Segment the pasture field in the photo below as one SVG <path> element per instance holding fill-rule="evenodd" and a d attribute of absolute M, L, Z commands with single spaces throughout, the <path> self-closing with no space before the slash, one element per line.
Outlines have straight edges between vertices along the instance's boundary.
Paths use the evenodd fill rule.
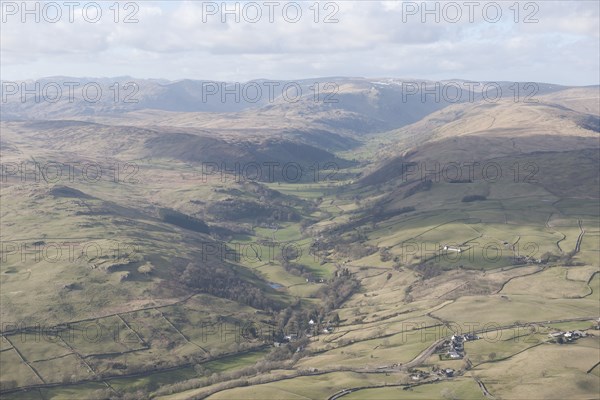
<path fill-rule="evenodd" d="M 600 314 L 600 269 L 598 200 L 562 197 L 565 193 L 544 183 L 532 185 L 506 179 L 494 184 L 481 180 L 471 183 L 434 182 L 428 190 L 413 192 L 399 179 L 376 187 L 354 182 L 269 183 L 257 188 L 212 176 L 204 181 L 199 171 L 178 160 L 156 159 L 140 166 L 139 183 L 100 182 L 96 185 L 72 184 L 72 191 L 50 185 L 9 185 L 2 193 L 3 238 L 28 247 L 25 251 L 3 248 L 0 270 L 2 320 L 10 325 L 49 328 L 45 335 L 32 330 L 4 333 L 0 345 L 3 390 L 40 384 L 60 386 L 2 394 L 3 398 L 59 399 L 106 398 L 120 391 L 133 398 L 143 391 L 151 398 L 184 399 L 228 386 L 240 386 L 211 394 L 208 399 L 323 399 L 345 389 L 373 386 L 345 395 L 341 399 L 485 399 L 477 380 L 481 380 L 495 398 L 589 398 L 589 393 L 598 393 L 599 368 L 587 373 L 598 359 L 598 335 L 587 337 L 566 346 L 546 343 L 552 330 L 588 329 Z M 226 269 L 292 314 L 308 308 L 324 322 L 340 317 L 332 332 L 319 332 L 302 342 L 302 349 L 275 348 L 269 338 L 246 338 L 241 331 L 251 324 L 268 333 L 279 323 L 277 310 L 261 309 L 186 288 L 178 278 L 191 261 Z M 231 222 L 226 214 L 214 219 L 206 205 L 233 199 L 267 204 L 266 189 L 277 190 L 294 221 L 247 217 Z M 201 247 L 214 242 L 229 244 L 272 243 L 297 245 L 302 253 L 291 263 L 303 268 L 302 275 L 283 263 L 279 254 L 226 262 L 218 254 L 207 258 Z M 481 339 L 465 344 L 465 359 L 440 361 L 439 352 L 426 351 L 435 341 L 471 330 L 488 329 Z M 39 243 L 82 246 L 93 243 L 104 251 L 58 263 L 33 248 Z M 159 219 L 157 208 L 167 205 L 191 217 L 209 221 L 210 234 L 188 230 Z M 333 308 L 321 301 L 324 290 L 343 268 L 358 286 Z M 456 369 L 456 377 L 403 389 L 413 382 L 403 364 L 429 371 L 433 366 Z M 288 363 L 257 375 L 237 376 L 252 366 L 269 364 L 276 355 Z M 318 257 L 308 251 L 316 239 L 326 246 Z M 483 201 L 463 202 L 466 195 L 487 196 Z M 193 385 L 206 377 L 212 380 L 201 388 Z M 375 149 L 371 147 L 357 152 L 359 159 Z M 137 270 L 146 264 L 154 267 L 150 273 Z M 347 177 L 363 169 L 350 168 Z"/>
<path fill-rule="evenodd" d="M 579 340 L 575 343 L 562 346 L 558 345 L 546 344 L 531 348 L 508 359 L 496 362 L 488 362 L 477 366 L 470 372 L 475 376 L 479 377 L 494 396 L 515 399 L 570 398 L 587 399 L 591 393 L 599 393 L 600 385 L 597 375 L 585 374 L 589 368 L 598 362 L 598 354 L 599 348 L 598 337 L 587 337 Z"/>
<path fill-rule="evenodd" d="M 504 359 L 534 346 L 540 345 L 548 340 L 547 334 L 547 330 L 539 327 L 516 327 L 512 329 L 493 331 L 480 334 L 481 339 L 465 343 L 465 350 L 469 358 L 475 366 L 487 362 Z"/>
<path fill-rule="evenodd" d="M 338 347 L 303 359 L 296 365 L 299 367 L 324 369 L 329 368 L 354 367 L 366 366 L 373 368 L 395 364 L 405 363 L 412 360 L 435 341 L 439 336 L 435 334 L 435 329 L 433 334 L 424 335 L 419 332 L 408 331 L 381 338 L 358 341 L 349 340 L 348 345 L 342 337 L 335 343 Z"/>
<path fill-rule="evenodd" d="M 586 298 L 582 299 L 548 299 L 530 295 L 513 295 L 502 297 L 502 295 L 494 295 L 492 296 L 476 296 L 462 297 L 450 304 L 432 313 L 431 315 L 447 320 L 456 322 L 460 324 L 471 322 L 476 322 L 481 326 L 498 324 L 498 326 L 511 325 L 519 321 L 534 321 L 558 320 L 567 318 L 588 317 L 592 318 L 598 314 L 598 305 L 596 300 Z"/>
<path fill-rule="evenodd" d="M 202 367 L 207 369 L 211 372 L 215 373 L 234 370 L 240 368 L 253 364 L 258 361 L 269 352 L 266 350 L 257 350 L 242 354 L 236 354 L 213 361 L 209 361 L 203 364 Z"/>
<path fill-rule="evenodd" d="M 151 373 L 145 376 L 128 378 L 116 378 L 108 380 L 107 381 L 116 391 L 127 393 L 133 393 L 137 391 L 150 392 L 157 390 L 161 385 L 174 383 L 196 378 L 198 375 L 192 367 L 184 367 L 170 371 L 155 373 Z"/>
<path fill-rule="evenodd" d="M 18 387 L 43 383 L 41 380 L 29 366 L 24 363 L 14 349 L 3 351 L 2 355 L 3 371 L 2 387 L 8 389 Z M 6 367 L 10 365 L 10 369 Z"/>
<path fill-rule="evenodd" d="M 551 298 L 555 299 L 584 297 L 591 294 L 591 290 L 586 281 L 568 279 L 571 268 L 578 268 L 576 267 L 553 267 L 535 275 L 524 277 L 518 277 L 512 280 L 504 286 L 501 293 L 507 295 L 513 294 L 520 295 L 536 295 L 540 297 Z"/>
<path fill-rule="evenodd" d="M 341 398 L 347 400 L 377 399 L 378 400 L 420 400 L 443 399 L 452 398 L 470 400 L 485 400 L 485 397 L 474 380 L 468 377 L 463 377 L 448 381 L 444 381 L 416 386 L 406 390 L 402 387 L 394 387 L 365 389 L 356 391 Z"/>
<path fill-rule="evenodd" d="M 589 281 L 592 276 L 600 271 L 600 268 L 595 266 L 588 265 L 586 266 L 576 267 L 572 267 L 568 268 L 567 272 L 566 279 L 577 281 L 585 281 L 585 282 Z"/>
<path fill-rule="evenodd" d="M 345 388 L 356 386 L 363 384 L 377 384 L 394 383 L 399 380 L 399 375 L 366 374 L 347 372 L 335 372 L 321 375 L 300 377 L 289 380 L 252 386 L 247 388 L 237 388 L 220 392 L 208 397 L 208 399 L 215 400 L 221 399 L 222 400 L 236 398 L 261 399 L 269 398 L 270 399 L 321 399 L 337 392 Z"/>

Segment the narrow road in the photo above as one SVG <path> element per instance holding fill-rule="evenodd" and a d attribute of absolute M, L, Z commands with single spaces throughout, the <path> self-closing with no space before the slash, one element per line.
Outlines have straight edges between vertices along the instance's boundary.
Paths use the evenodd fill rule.
<path fill-rule="evenodd" d="M 434 353 L 436 349 L 446 338 L 445 337 L 436 341 L 418 355 L 412 360 L 397 367 L 391 367 L 372 369 L 366 368 L 339 368 L 328 370 L 319 371 L 318 373 L 284 377 L 274 379 L 264 383 L 270 383 L 283 380 L 292 379 L 300 376 L 317 375 L 321 375 L 334 372 L 347 371 L 363 373 L 382 373 L 399 372 L 400 368 L 405 369 L 417 367 L 427 360 Z M 472 333 L 482 333 L 492 331 L 507 329 L 519 326 L 527 326 L 533 324 L 548 324 L 592 320 L 597 320 L 597 316 L 583 317 L 565 319 L 523 323 L 477 330 Z M 97 381 L 93 379 L 85 379 L 80 381 L 71 383 L 47 383 L 27 386 L 6 390 L 0 391 L 1 394 L 5 394 L 35 389 L 56 387 L 63 386 L 71 386 L 83 383 Z M 147 376 L 159 372 L 164 372 L 192 365 L 190 363 L 173 367 L 153 370 L 136 373 L 103 377 L 104 380 L 119 378 L 136 377 Z M 333 396 L 338 396 L 330 400 L 337 399 L 347 394 L 365 387 L 347 388 Z M 399 384 L 395 386 L 408 386 Z"/>
<path fill-rule="evenodd" d="M 402 368 L 412 368 L 418 366 L 430 357 L 434 353 L 436 348 L 446 339 L 442 338 L 431 345 L 411 361 L 402 365 Z M 329 397 L 328 400 L 336 400 L 346 395 L 362 389 L 393 386 L 411 386 L 406 384 L 399 384 L 395 385 L 365 386 L 351 388 L 347 388 Z M 594 317 L 583 317 L 581 318 L 576 318 L 559 320 L 545 321 L 542 323 L 554 323 L 570 322 L 594 319 Z M 487 389 L 484 383 L 477 378 L 474 378 L 486 398 L 493 399 L 495 398 Z M 496 327 L 492 330 L 500 330 L 523 325 L 538 324 L 543 322 L 530 322 L 525 324 L 517 324 L 501 327 Z M 395 370 L 387 369 L 381 369 L 377 372 L 392 372 Z M 485 330 L 481 329 L 473 333 L 483 333 L 491 330 Z M 423 382 L 427 384 L 431 382 Z"/>
<path fill-rule="evenodd" d="M 484 383 L 478 378 L 473 377 L 475 378 L 474 379 L 479 386 L 483 393 L 485 397 L 490 399 L 494 399 L 494 397 L 487 389 Z"/>
<path fill-rule="evenodd" d="M 442 338 L 435 342 L 422 352 L 416 357 L 412 360 L 402 365 L 403 368 L 412 368 L 421 364 L 427 360 L 430 356 L 434 354 L 437 347 L 441 345 L 446 339 Z"/>

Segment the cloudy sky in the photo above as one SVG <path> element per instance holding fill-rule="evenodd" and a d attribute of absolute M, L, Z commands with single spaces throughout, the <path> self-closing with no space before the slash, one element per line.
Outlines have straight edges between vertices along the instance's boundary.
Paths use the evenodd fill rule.
<path fill-rule="evenodd" d="M 268 1 L 245 2 L 157 1 L 122 2 L 116 8 L 113 1 L 97 3 L 82 1 L 75 8 L 65 1 L 28 3 L 26 12 L 21 1 L 1 1 L 1 79 L 6 80 L 29 79 L 49 76 L 110 77 L 127 75 L 139 78 L 200 79 L 243 81 L 256 78 L 287 79 L 333 76 L 420 78 L 436 80 L 457 78 L 477 80 L 533 81 L 577 85 L 600 84 L 599 1 L 523 1 L 514 6 L 515 1 L 481 2 L 429 2 L 424 9 L 421 2 L 365 1 L 300 2 Z"/>

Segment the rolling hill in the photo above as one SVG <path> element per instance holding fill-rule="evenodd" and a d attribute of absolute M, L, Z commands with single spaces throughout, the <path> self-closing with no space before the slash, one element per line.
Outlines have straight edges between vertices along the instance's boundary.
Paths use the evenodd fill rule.
<path fill-rule="evenodd" d="M 528 392 L 528 381 L 583 398 L 597 392 L 597 336 L 591 328 L 599 316 L 600 98 L 597 87 L 569 87 L 537 83 L 533 102 L 513 101 L 513 82 L 496 83 L 508 95 L 492 102 L 479 90 L 486 82 L 348 78 L 336 77 L 297 81 L 273 81 L 282 86 L 296 82 L 305 94 L 294 103 L 281 95 L 270 101 L 235 101 L 201 93 L 212 82 L 60 77 L 40 80 L 40 85 L 56 82 L 98 83 L 109 94 L 113 82 L 138 82 L 137 103 L 98 101 L 21 102 L 15 95 L 2 107 L 0 126 L 2 249 L 0 269 L 2 334 L 0 390 L 3 398 L 165 398 L 327 398 L 378 396 L 385 398 L 485 397 L 485 389 L 501 399 Z M 477 85 L 456 102 L 418 92 L 456 85 Z M 585 330 L 588 335 L 562 347 L 547 336 L 554 331 Z M 335 102 L 314 101 L 314 82 L 335 87 Z M 478 334 L 482 340 L 466 341 L 456 358 L 449 355 L 453 335 Z M 263 86 L 267 79 L 245 82 Z M 513 369 L 527 379 L 514 378 Z"/>

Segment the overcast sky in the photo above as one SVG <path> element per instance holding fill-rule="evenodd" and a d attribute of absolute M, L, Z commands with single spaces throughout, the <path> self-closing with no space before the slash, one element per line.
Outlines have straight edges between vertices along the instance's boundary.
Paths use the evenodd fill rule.
<path fill-rule="evenodd" d="M 575 85 L 600 84 L 599 1 L 553 1 L 521 2 L 517 8 L 512 1 L 486 2 L 430 2 L 427 7 L 433 13 L 425 14 L 420 2 L 359 2 L 350 1 L 320 2 L 316 8 L 313 2 L 230 2 L 227 7 L 234 12 L 225 15 L 222 2 L 146 1 L 120 3 L 118 16 L 113 1 L 102 3 L 102 15 L 97 15 L 94 3 L 83 1 L 71 11 L 67 2 L 40 3 L 37 23 L 34 2 L 27 6 L 34 14 L 25 14 L 21 2 L 2 1 L 1 48 L 1 79 L 6 80 L 27 79 L 58 75 L 96 77 L 132 76 L 137 78 L 200 79 L 243 81 L 256 78 L 287 79 L 333 76 L 420 78 L 436 80 L 456 78 L 478 80 L 533 81 Z M 296 8 L 300 4 L 301 16 Z"/>

